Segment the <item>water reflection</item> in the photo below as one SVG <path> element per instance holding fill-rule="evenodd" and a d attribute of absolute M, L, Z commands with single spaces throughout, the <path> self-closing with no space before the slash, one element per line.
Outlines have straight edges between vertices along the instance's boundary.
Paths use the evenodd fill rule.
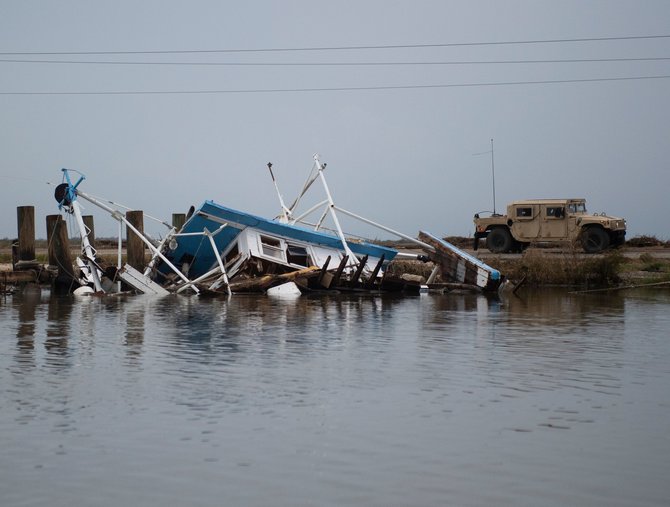
<path fill-rule="evenodd" d="M 48 299 L 47 307 L 48 305 L 47 313 L 45 349 L 49 352 L 47 356 L 48 365 L 57 367 L 63 365 L 63 359 L 67 357 L 68 338 L 70 337 L 70 331 L 72 307 L 72 297 L 54 296 Z"/>
<path fill-rule="evenodd" d="M 309 498 L 324 498 L 324 504 L 360 504 L 373 497 L 381 504 L 515 505 L 522 489 L 525 503 L 536 505 L 590 504 L 565 494 L 566 481 L 594 504 L 610 506 L 612 483 L 630 485 L 630 470 L 661 485 L 668 448 L 667 432 L 670 347 L 667 339 L 668 295 L 572 295 L 559 291 L 527 292 L 501 300 L 472 295 L 428 295 L 412 297 L 332 295 L 285 300 L 258 296 L 236 296 L 228 300 L 176 297 L 159 298 L 127 296 L 81 299 L 26 292 L 0 305 L 5 340 L 0 341 L 0 437 L 3 443 L 0 470 L 9 493 L 27 505 L 34 490 L 58 504 L 70 503 L 60 481 L 66 476 L 87 479 L 83 494 L 107 493 L 99 504 L 131 503 L 146 496 L 150 483 L 156 503 L 169 504 L 181 494 L 205 504 L 221 503 L 221 490 L 245 492 L 234 504 L 272 504 L 276 490 L 305 491 L 305 477 L 309 477 Z M 625 498 L 663 498 L 662 488 L 642 482 Z M 311 504 L 306 495 L 282 503 Z M 221 474 L 221 481 L 211 481 L 212 469 Z M 35 481 L 35 469 L 47 471 Z M 368 496 L 343 495 L 356 490 Z"/>
<path fill-rule="evenodd" d="M 79 299 L 26 293 L 12 303 L 18 317 L 16 369 L 42 364 L 53 370 L 68 370 L 80 363 L 95 369 L 110 361 L 116 370 L 111 381 L 118 391 L 132 397 L 145 376 L 153 379 L 158 396 L 207 417 L 219 417 L 221 411 L 211 411 L 213 404 L 234 411 L 249 411 L 251 398 L 274 407 L 274 398 L 285 399 L 291 404 L 304 403 L 320 393 L 315 375 L 334 375 L 339 385 L 380 389 L 374 373 L 392 369 L 414 371 L 408 382 L 420 384 L 420 389 L 442 393 L 434 402 L 440 404 L 453 390 L 477 396 L 482 392 L 493 403 L 531 393 L 571 389 L 579 392 L 618 395 L 622 385 L 621 360 L 624 338 L 625 305 L 623 297 L 585 297 L 547 291 L 498 300 L 476 295 L 452 295 L 415 297 L 334 295 L 280 299 L 244 295 L 227 300 L 172 296 L 163 298 L 136 296 Z M 34 353 L 35 342 L 44 343 L 44 357 Z M 46 319 L 41 323 L 39 306 L 45 307 Z M 126 361 L 114 362 L 119 351 Z"/>
<path fill-rule="evenodd" d="M 271 373 L 273 365 L 297 369 L 317 363 L 324 357 L 340 357 L 343 371 L 363 357 L 367 367 L 350 372 L 345 382 L 369 382 L 366 373 L 393 367 L 404 368 L 416 361 L 421 382 L 430 389 L 444 389 L 445 384 L 475 391 L 495 387 L 496 397 L 569 388 L 617 394 L 621 387 L 620 358 L 624 341 L 625 299 L 622 295 L 586 297 L 558 291 L 542 291 L 499 300 L 477 295 L 453 295 L 409 297 L 369 295 L 333 295 L 287 299 L 240 295 L 228 300 L 170 296 L 163 298 L 132 296 L 76 299 L 69 296 L 46 297 L 46 323 L 39 323 L 38 307 L 43 304 L 41 295 L 26 293 L 13 304 L 18 317 L 17 352 L 33 350 L 42 333 L 46 357 L 29 356 L 35 365 L 37 360 L 52 368 L 67 369 L 78 363 L 96 363 L 108 355 L 116 356 L 114 338 L 122 345 L 126 361 L 117 366 L 127 369 L 120 384 L 126 389 L 144 372 L 159 378 L 164 391 L 173 402 L 203 409 L 214 399 L 238 403 L 255 391 L 268 391 L 268 385 L 281 381 L 281 374 Z M 394 358 L 388 351 L 402 350 L 407 364 L 393 364 Z M 305 393 L 311 389 L 307 379 L 295 389 Z M 248 377 L 260 368 L 264 371 L 262 380 Z M 26 360 L 19 354 L 16 358 L 19 366 Z"/>
<path fill-rule="evenodd" d="M 338 340 L 356 334 L 378 321 L 384 314 L 387 321 L 393 318 L 390 308 L 401 299 L 373 297 L 337 297 L 333 296 L 313 298 L 277 299 L 254 296 L 237 296 L 229 300 L 186 298 L 169 298 L 163 301 L 163 311 L 159 318 L 165 319 L 165 324 L 173 331 L 168 338 L 176 345 L 187 343 L 192 347 L 200 348 L 214 345 L 239 351 L 249 347 L 267 349 L 267 345 L 283 343 L 303 344 L 309 347 L 318 344 L 326 331 L 340 330 L 341 336 L 332 338 Z"/>
<path fill-rule="evenodd" d="M 528 394 L 552 391 L 573 391 L 575 397 L 569 404 L 571 413 L 576 414 L 584 411 L 575 406 L 597 393 L 616 397 L 621 396 L 624 372 L 621 358 L 624 354 L 626 309 L 625 298 L 620 294 L 612 296 L 571 295 L 561 291 L 528 291 L 518 297 L 512 296 L 499 300 L 472 295 L 468 296 L 433 298 L 421 307 L 422 326 L 431 332 L 420 332 L 419 352 L 423 371 L 427 372 L 426 382 L 436 390 L 446 383 L 456 386 L 476 397 L 485 393 L 486 403 L 498 403 L 506 399 L 527 399 Z M 560 408 L 557 416 L 551 408 L 551 416 L 563 419 Z M 590 420 L 590 416 L 582 416 L 582 420 Z M 541 424 L 552 424 L 544 420 Z"/>
<path fill-rule="evenodd" d="M 94 337 L 106 328 L 115 329 L 121 334 L 128 355 L 139 356 L 146 351 L 147 340 L 162 353 L 198 357 L 201 352 L 222 353 L 221 360 L 230 361 L 239 353 L 309 353 L 320 348 L 383 346 L 401 329 L 420 337 L 420 346 L 437 346 L 470 336 L 476 346 L 510 350 L 516 353 L 531 353 L 535 350 L 548 357 L 554 349 L 559 356 L 579 354 L 580 343 L 591 348 L 602 337 L 600 345 L 606 348 L 620 346 L 625 315 L 625 299 L 622 295 L 589 297 L 544 291 L 498 300 L 476 295 L 453 295 L 416 297 L 331 295 L 285 299 L 251 296 L 237 296 L 229 300 L 176 297 L 154 298 L 141 296 L 98 298 L 47 297 L 45 331 L 36 314 L 42 299 L 40 292 L 29 292 L 13 299 L 18 323 L 16 327 L 17 347 L 28 350 L 33 349 L 36 335 L 43 331 L 45 348 L 55 354 L 67 350 L 71 337 L 76 333 L 90 349 L 95 347 Z"/>
<path fill-rule="evenodd" d="M 142 347 L 145 337 L 145 317 L 147 310 L 149 298 L 141 296 L 133 298 L 125 303 L 127 307 L 125 309 L 125 341 L 124 343 L 127 347 L 127 352 L 129 356 L 141 354 Z"/>
<path fill-rule="evenodd" d="M 41 316 L 37 313 L 42 301 L 42 290 L 37 284 L 27 284 L 20 293 L 14 295 L 11 300 L 11 307 L 14 311 L 17 317 L 15 322 L 16 330 L 16 345 L 17 343 L 15 358 L 17 367 L 15 371 L 21 374 L 25 369 L 32 368 L 36 365 L 35 358 L 35 337 L 38 332 L 38 326 Z"/>
<path fill-rule="evenodd" d="M 563 329 L 572 329 L 599 323 L 604 321 L 621 322 L 625 308 L 625 298 L 621 292 L 588 294 L 567 294 L 562 290 L 531 290 L 521 293 L 517 296 L 510 295 L 503 300 L 508 307 L 510 316 L 522 316 L 526 325 L 543 326 L 556 326 Z"/>
<path fill-rule="evenodd" d="M 35 335 L 36 321 L 36 310 L 41 301 L 41 290 L 38 285 L 30 284 L 25 286 L 22 292 L 12 299 L 12 303 L 18 314 L 18 324 L 16 336 L 20 347 L 30 349 L 33 347 L 33 340 Z"/>

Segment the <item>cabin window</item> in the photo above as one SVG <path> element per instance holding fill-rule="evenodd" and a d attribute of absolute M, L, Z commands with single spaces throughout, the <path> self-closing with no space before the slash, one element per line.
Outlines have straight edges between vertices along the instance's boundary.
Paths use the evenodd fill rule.
<path fill-rule="evenodd" d="M 564 208 L 562 207 L 547 207 L 546 210 L 546 216 L 549 218 L 554 218 L 558 219 L 563 218 L 565 214 L 564 212 Z"/>
<path fill-rule="evenodd" d="M 289 244 L 286 251 L 288 263 L 302 266 L 307 267 L 311 265 L 310 259 L 305 247 Z"/>
<path fill-rule="evenodd" d="M 517 218 L 531 218 L 532 216 L 532 208 L 530 207 L 520 207 L 516 209 L 516 214 Z"/>
<path fill-rule="evenodd" d="M 283 253 L 281 247 L 281 242 L 279 239 L 271 237 L 261 235 L 260 238 L 262 250 L 262 254 L 268 257 L 271 257 L 276 259 L 283 260 Z"/>
<path fill-rule="evenodd" d="M 572 203 L 568 204 L 568 209 L 570 213 L 584 213 L 586 212 L 586 208 L 584 203 Z"/>

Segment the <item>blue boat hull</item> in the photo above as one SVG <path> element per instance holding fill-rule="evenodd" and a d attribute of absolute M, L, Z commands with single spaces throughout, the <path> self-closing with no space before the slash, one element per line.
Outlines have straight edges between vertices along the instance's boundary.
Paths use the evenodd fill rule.
<path fill-rule="evenodd" d="M 210 233 L 220 255 L 225 259 L 226 254 L 236 247 L 245 250 L 251 256 L 260 255 L 250 238 L 270 238 L 266 241 L 280 241 L 282 246 L 286 245 L 317 252 L 329 252 L 333 255 L 344 256 L 344 250 L 341 240 L 335 235 L 283 223 L 225 207 L 212 201 L 206 201 L 190 217 L 179 232 L 176 247 L 167 250 L 164 254 L 168 260 L 178 267 L 188 264 L 188 277 L 194 279 L 207 273 L 218 263 L 208 235 L 202 233 L 206 231 Z M 397 250 L 365 242 L 352 241 L 347 243 L 348 248 L 359 258 L 368 257 L 369 262 L 377 262 L 382 256 L 387 263 L 395 258 Z M 286 258 L 287 253 L 275 258 L 267 258 L 291 268 L 291 263 Z M 324 255 L 312 254 L 312 264 L 321 267 Z M 157 266 L 158 271 L 164 274 L 169 272 L 168 266 L 162 261 Z"/>

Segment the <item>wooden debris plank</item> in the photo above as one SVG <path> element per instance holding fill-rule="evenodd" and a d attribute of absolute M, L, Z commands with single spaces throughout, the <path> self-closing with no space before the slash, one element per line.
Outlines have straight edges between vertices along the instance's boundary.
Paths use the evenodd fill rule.
<path fill-rule="evenodd" d="M 230 288 L 232 292 L 262 292 L 275 285 L 292 281 L 302 285 L 304 279 L 319 276 L 321 269 L 315 266 L 310 267 L 286 273 L 274 275 L 266 275 L 258 277 L 254 277 L 243 280 L 235 281 L 230 283 Z"/>
<path fill-rule="evenodd" d="M 368 290 L 373 288 L 377 277 L 385 259 L 383 253 L 382 255 L 370 276 L 365 283 L 364 286 Z"/>
<path fill-rule="evenodd" d="M 364 268 L 367 263 L 368 257 L 368 255 L 365 255 L 359 262 L 357 269 L 352 278 L 350 281 L 350 287 L 355 287 L 356 284 L 361 275 Z"/>
<path fill-rule="evenodd" d="M 482 262 L 482 261 L 463 251 L 451 244 L 422 230 L 419 234 L 419 240 L 434 248 L 433 252 L 427 251 L 432 261 L 441 266 L 443 278 L 453 282 L 476 286 L 486 291 L 494 291 L 498 289 L 503 279 L 500 272 Z"/>

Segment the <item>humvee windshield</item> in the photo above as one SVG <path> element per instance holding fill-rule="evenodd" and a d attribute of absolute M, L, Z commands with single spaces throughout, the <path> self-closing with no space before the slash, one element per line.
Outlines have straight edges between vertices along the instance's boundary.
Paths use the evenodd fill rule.
<path fill-rule="evenodd" d="M 581 202 L 583 203 L 572 203 L 568 204 L 568 211 L 571 213 L 586 213 L 586 210 L 585 203 Z"/>

